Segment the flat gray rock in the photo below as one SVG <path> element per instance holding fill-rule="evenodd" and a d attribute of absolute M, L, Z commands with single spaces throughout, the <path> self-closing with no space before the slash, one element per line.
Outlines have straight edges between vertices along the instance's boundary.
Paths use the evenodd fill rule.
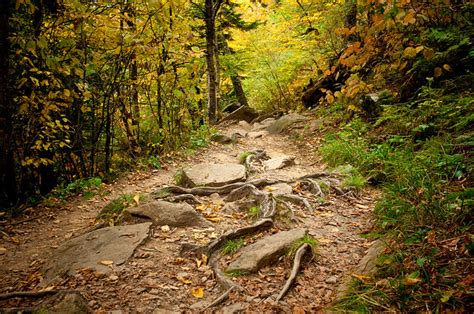
<path fill-rule="evenodd" d="M 303 229 L 294 229 L 289 231 L 283 231 L 268 237 L 266 237 L 242 249 L 242 253 L 236 260 L 232 262 L 226 270 L 228 272 L 242 272 L 247 273 L 254 272 L 263 267 L 272 263 L 278 259 L 281 255 L 285 254 L 292 244 L 296 241 L 303 238 L 307 231 Z"/>
<path fill-rule="evenodd" d="M 172 227 L 202 226 L 210 224 L 197 212 L 196 212 L 192 206 L 186 203 L 174 203 L 158 200 L 135 207 L 129 208 L 124 211 L 126 215 L 129 214 L 132 216 L 151 219 L 154 224 L 159 225 L 168 225 Z"/>
<path fill-rule="evenodd" d="M 248 133 L 249 132 L 244 129 L 239 128 L 232 131 L 230 137 L 233 138 L 246 137 Z"/>
<path fill-rule="evenodd" d="M 279 134 L 298 123 L 307 121 L 309 119 L 299 114 L 293 113 L 283 116 L 269 125 L 266 129 L 270 134 Z"/>
<path fill-rule="evenodd" d="M 244 120 L 242 120 L 238 122 L 238 125 L 244 129 L 244 130 L 249 131 L 252 127 L 252 125 L 248 122 Z"/>
<path fill-rule="evenodd" d="M 272 158 L 263 162 L 263 164 L 266 170 L 274 170 L 283 168 L 289 166 L 294 165 L 295 163 L 294 157 L 286 156 L 282 156 L 278 157 Z"/>
<path fill-rule="evenodd" d="M 211 186 L 216 187 L 240 181 L 245 181 L 246 177 L 246 170 L 245 166 L 238 164 L 198 164 L 183 170 L 183 178 L 182 182 L 185 187 L 205 186 Z"/>
<path fill-rule="evenodd" d="M 66 242 L 53 252 L 53 254 L 43 269 L 44 275 L 44 282 L 48 283 L 56 278 L 74 274 L 77 269 L 88 268 L 104 273 L 110 272 L 113 267 L 125 263 L 135 250 L 148 236 L 151 222 L 132 225 L 109 227 L 99 229 L 70 240 Z"/>

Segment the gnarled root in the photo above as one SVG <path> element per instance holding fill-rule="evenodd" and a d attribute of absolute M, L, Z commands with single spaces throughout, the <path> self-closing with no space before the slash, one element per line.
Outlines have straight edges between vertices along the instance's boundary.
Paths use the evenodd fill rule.
<path fill-rule="evenodd" d="M 301 245 L 295 254 L 292 270 L 289 277 L 280 292 L 276 299 L 277 302 L 280 301 L 290 288 L 294 282 L 299 271 L 302 257 L 308 252 L 311 252 L 311 247 L 309 244 L 305 243 L 305 244 Z"/>

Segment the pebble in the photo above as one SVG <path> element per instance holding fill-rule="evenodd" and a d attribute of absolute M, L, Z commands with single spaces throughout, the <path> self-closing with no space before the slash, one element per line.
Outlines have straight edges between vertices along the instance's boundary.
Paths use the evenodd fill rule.
<path fill-rule="evenodd" d="M 329 284 L 333 284 L 337 283 L 337 277 L 335 276 L 330 276 L 332 277 L 327 278 L 325 282 Z"/>

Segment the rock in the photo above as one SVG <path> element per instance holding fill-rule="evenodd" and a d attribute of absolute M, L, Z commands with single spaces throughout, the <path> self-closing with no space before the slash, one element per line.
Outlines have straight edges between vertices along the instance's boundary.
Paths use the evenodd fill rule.
<path fill-rule="evenodd" d="M 283 231 L 268 237 L 259 240 L 255 243 L 248 246 L 243 249 L 241 255 L 234 261 L 230 264 L 226 271 L 229 272 L 234 272 L 234 271 L 247 273 L 254 272 L 263 267 L 272 263 L 285 253 L 294 242 L 304 237 L 307 232 L 303 229 L 294 229 L 289 231 Z"/>
<path fill-rule="evenodd" d="M 269 134 L 268 131 L 263 130 L 261 131 L 255 132 L 253 131 L 248 133 L 248 137 L 254 139 L 265 136 Z"/>
<path fill-rule="evenodd" d="M 276 120 L 273 118 L 268 118 L 260 122 L 256 122 L 253 124 L 252 131 L 256 132 L 267 129 L 269 126 L 273 124 Z"/>
<path fill-rule="evenodd" d="M 248 133 L 245 129 L 237 129 L 233 130 L 230 137 L 233 138 L 239 138 L 246 137 Z"/>
<path fill-rule="evenodd" d="M 298 123 L 307 121 L 309 119 L 299 114 L 293 113 L 294 114 L 290 114 L 283 116 L 268 126 L 266 130 L 271 134 L 277 134 L 281 133 L 286 130 L 290 127 L 293 126 Z"/>
<path fill-rule="evenodd" d="M 196 212 L 192 206 L 186 203 L 174 203 L 158 200 L 135 207 L 126 209 L 124 212 L 128 215 L 148 218 L 152 220 L 153 224 L 160 225 L 165 225 L 173 227 L 202 226 L 207 226 L 209 223 L 197 212 Z"/>
<path fill-rule="evenodd" d="M 244 129 L 244 130 L 249 131 L 252 127 L 247 121 L 243 120 L 241 121 L 240 122 L 239 120 L 238 125 Z"/>
<path fill-rule="evenodd" d="M 217 133 L 218 134 L 213 134 L 210 138 L 211 141 L 216 142 L 220 144 L 229 144 L 233 142 L 232 138 L 226 135 L 221 134 Z"/>
<path fill-rule="evenodd" d="M 266 187 L 264 190 L 265 191 L 271 193 L 272 193 L 273 196 L 278 196 L 283 195 L 292 194 L 293 189 L 292 188 L 289 184 L 285 183 L 279 183 L 277 184 L 271 185 Z"/>
<path fill-rule="evenodd" d="M 244 120 L 245 121 L 250 122 L 258 116 L 258 113 L 253 109 L 249 107 L 245 106 L 242 106 L 237 109 L 219 121 L 221 122 L 233 120 L 236 121 Z"/>
<path fill-rule="evenodd" d="M 277 157 L 264 161 L 263 164 L 266 170 L 273 170 L 280 169 L 285 167 L 290 166 L 295 164 L 295 159 L 294 157 L 286 156 L 279 156 L 281 157 Z"/>
<path fill-rule="evenodd" d="M 52 256 L 46 263 L 43 269 L 44 277 L 42 285 L 46 285 L 56 278 L 66 275 L 73 275 L 76 270 L 83 268 L 90 268 L 97 271 L 105 273 L 112 271 L 112 267 L 125 263 L 139 245 L 147 238 L 151 222 L 125 226 L 119 226 L 102 228 L 72 239 L 66 242 L 53 252 Z"/>
<path fill-rule="evenodd" d="M 329 276 L 331 277 L 327 278 L 325 282 L 329 284 L 333 284 L 337 283 L 337 277 L 335 276 Z"/>
<path fill-rule="evenodd" d="M 48 313 L 55 313 L 70 314 L 68 313 L 75 314 L 90 313 L 92 312 L 87 303 L 80 293 L 67 293 L 61 301 L 50 309 L 45 312 Z"/>
<path fill-rule="evenodd" d="M 212 186 L 216 187 L 240 181 L 245 181 L 246 177 L 246 170 L 245 166 L 238 164 L 204 164 L 196 164 L 190 168 L 183 170 L 183 176 L 182 181 L 183 185 L 188 187 L 203 186 Z"/>
<path fill-rule="evenodd" d="M 356 268 L 355 272 L 359 274 L 373 275 L 375 273 L 377 265 L 376 264 L 377 257 L 386 249 L 386 245 L 383 241 L 377 240 L 372 243 L 368 250 L 366 254 L 359 263 Z"/>
<path fill-rule="evenodd" d="M 244 200 L 240 200 L 233 202 L 226 202 L 222 209 L 222 212 L 226 213 L 245 212 L 250 208 L 258 205 L 258 201 L 253 199 L 242 199 Z"/>

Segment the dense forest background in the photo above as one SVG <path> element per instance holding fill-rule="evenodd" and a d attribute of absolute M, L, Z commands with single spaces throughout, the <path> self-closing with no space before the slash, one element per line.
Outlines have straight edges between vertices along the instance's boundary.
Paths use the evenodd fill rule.
<path fill-rule="evenodd" d="M 331 167 L 347 165 L 356 186 L 372 185 L 381 188 L 384 194 L 376 209 L 377 229 L 371 236 L 385 236 L 394 251 L 386 257 L 376 278 L 360 278 L 354 294 L 343 302 L 343 309 L 384 309 L 383 305 L 390 303 L 400 310 L 469 309 L 473 280 L 469 258 L 472 254 L 473 160 L 472 156 L 474 109 L 472 89 L 474 85 L 473 4 L 466 0 L 291 0 L 234 0 L 163 1 L 159 0 L 3 0 L 0 6 L 0 211 L 19 214 L 29 204 L 36 202 L 49 193 L 66 193 L 75 189 L 113 179 L 121 172 L 142 166 L 158 168 L 166 154 L 183 146 L 195 148 L 205 145 L 215 123 L 229 110 L 244 105 L 260 112 L 299 111 L 312 107 L 323 122 L 320 131 L 325 137 L 319 151 L 324 161 Z"/>

